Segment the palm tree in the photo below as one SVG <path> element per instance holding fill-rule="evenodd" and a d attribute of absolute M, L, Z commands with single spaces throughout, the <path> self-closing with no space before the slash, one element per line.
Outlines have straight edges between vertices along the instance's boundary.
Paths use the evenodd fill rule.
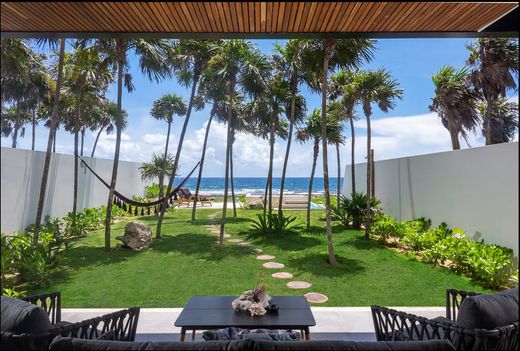
<path fill-rule="evenodd" d="M 305 79 L 307 83 L 313 90 L 321 92 L 322 100 L 321 124 L 322 130 L 323 165 L 324 181 L 324 187 L 326 211 L 326 222 L 329 262 L 332 266 L 336 264 L 332 237 L 331 216 L 329 184 L 328 167 L 327 138 L 327 108 L 328 86 L 328 73 L 338 68 L 359 67 L 363 62 L 371 60 L 373 55 L 374 42 L 366 39 L 337 39 L 329 38 L 325 39 L 306 40 L 304 43 L 304 56 L 303 60 L 305 67 L 304 71 L 307 76 Z"/>
<path fill-rule="evenodd" d="M 16 148 L 18 136 L 22 138 L 25 136 L 25 129 L 24 125 L 31 120 L 31 116 L 25 108 L 21 108 L 19 103 L 15 106 L 11 106 L 6 108 L 2 112 L 1 129 L 1 133 L 2 137 L 12 137 L 12 148 Z"/>
<path fill-rule="evenodd" d="M 340 70 L 331 77 L 332 84 L 330 94 L 331 99 L 335 100 L 339 98 L 340 106 L 337 110 L 337 118 L 349 121 L 351 133 L 351 171 L 352 193 L 356 193 L 355 170 L 355 135 L 354 120 L 356 120 L 355 106 L 359 101 L 360 97 L 357 95 L 356 86 L 354 83 L 354 77 L 356 72 L 349 70 Z M 338 195 L 339 193 L 339 183 L 338 185 Z M 338 207 L 339 205 L 339 199 L 338 201 Z"/>
<path fill-rule="evenodd" d="M 122 99 L 123 83 L 128 92 L 133 91 L 132 77 L 129 71 L 128 51 L 133 51 L 139 59 L 139 65 L 143 73 L 151 80 L 159 81 L 164 78 L 171 76 L 171 72 L 168 61 L 164 59 L 170 56 L 171 49 L 171 45 L 168 40 L 156 39 L 100 39 L 96 40 L 94 46 L 104 55 L 106 62 L 117 70 L 117 105 L 116 132 L 116 141 L 114 159 L 108 199 L 107 202 L 107 210 L 105 222 L 105 250 L 110 250 L 110 231 L 112 206 L 116 183 L 120 150 L 121 134 L 124 120 L 122 114 Z"/>
<path fill-rule="evenodd" d="M 225 179 L 223 209 L 220 230 L 220 245 L 223 246 L 223 242 L 227 207 L 231 141 L 235 124 L 236 126 L 234 112 L 237 106 L 237 95 L 241 92 L 254 97 L 257 93 L 261 92 L 264 81 L 268 77 L 270 66 L 265 56 L 258 51 L 251 43 L 243 40 L 225 40 L 216 47 L 213 55 L 209 62 L 208 68 L 209 74 L 213 76 L 212 80 L 221 80 L 226 86 L 226 99 L 228 103 L 227 111 L 228 115 Z"/>
<path fill-rule="evenodd" d="M 340 145 L 344 145 L 344 137 L 342 136 L 341 140 L 335 143 L 337 164 L 337 178 L 336 201 L 336 206 L 338 210 L 340 208 L 341 186 L 341 164 Z M 332 119 L 340 121 L 342 123 L 344 120 L 347 113 L 344 112 L 344 106 L 340 103 L 336 101 L 331 101 L 328 106 L 327 112 L 331 117 Z"/>
<path fill-rule="evenodd" d="M 382 112 L 387 112 L 395 107 L 395 99 L 401 99 L 404 91 L 399 88 L 399 83 L 392 77 L 390 73 L 383 69 L 372 71 L 363 71 L 355 75 L 355 84 L 358 96 L 360 96 L 360 100 L 365 117 L 367 121 L 367 199 L 366 212 L 365 235 L 365 239 L 369 239 L 371 216 L 371 209 L 370 211 L 371 199 L 375 194 L 371 194 L 371 171 L 372 166 L 371 151 L 371 127 L 370 120 L 372 113 L 372 104 L 376 104 Z"/>
<path fill-rule="evenodd" d="M 59 39 L 59 49 L 56 79 L 56 84 L 54 92 L 52 114 L 49 126 L 49 135 L 48 139 L 40 189 L 38 204 L 35 221 L 35 229 L 33 238 L 33 242 L 36 244 L 39 238 L 39 233 L 43 212 L 43 208 L 50 165 L 52 151 L 52 147 L 55 142 L 56 132 L 59 122 L 59 111 L 63 74 L 65 50 L 65 39 Z M 58 44 L 58 40 L 44 39 L 40 40 L 40 44 L 49 44 L 51 48 L 55 48 Z"/>
<path fill-rule="evenodd" d="M 187 87 L 191 84 L 191 91 L 190 98 L 183 127 L 180 136 L 174 160 L 174 166 L 168 184 L 165 200 L 160 206 L 160 214 L 158 220 L 156 232 L 156 238 L 160 237 L 161 233 L 161 226 L 167 206 L 167 200 L 171 191 L 182 149 L 184 138 L 193 107 L 199 108 L 195 103 L 195 95 L 199 81 L 205 70 L 214 49 L 214 45 L 218 45 L 218 41 L 196 40 L 188 40 L 182 39 L 175 43 L 174 50 L 170 53 L 169 58 L 174 68 L 177 79 L 180 84 Z"/>
<path fill-rule="evenodd" d="M 466 140 L 466 131 L 473 130 L 478 124 L 477 101 L 477 96 L 470 85 L 469 78 L 469 72 L 467 68 L 462 68 L 458 71 L 452 66 L 444 66 L 432 78 L 435 88 L 435 95 L 429 108 L 432 112 L 437 112 L 445 128 L 447 128 L 450 134 L 453 150 L 460 150 L 459 134 Z"/>
<path fill-rule="evenodd" d="M 516 89 L 516 81 L 518 80 L 519 64 L 518 49 L 518 39 L 498 38 L 479 38 L 473 43 L 466 45 L 470 52 L 470 56 L 468 62 L 472 70 L 470 74 L 470 80 L 487 107 L 483 116 L 486 145 L 493 144 L 493 128 L 492 124 L 494 119 L 492 113 L 494 109 L 492 106 L 499 97 L 505 98 L 508 89 Z"/>
<path fill-rule="evenodd" d="M 110 101 L 106 102 L 100 112 L 94 120 L 90 127 L 91 131 L 98 130 L 92 149 L 91 153 L 91 157 L 94 157 L 95 152 L 99 138 L 103 130 L 105 130 L 106 134 L 110 134 L 114 131 L 115 127 L 115 122 L 117 114 L 117 103 Z"/>
<path fill-rule="evenodd" d="M 182 98 L 176 94 L 165 94 L 159 100 L 154 101 L 152 109 L 150 113 L 152 117 L 158 120 L 162 120 L 166 121 L 168 125 L 166 142 L 163 160 L 162 164 L 165 165 L 167 164 L 167 159 L 171 125 L 173 121 L 173 115 L 184 116 L 186 113 L 186 106 Z M 159 198 L 163 198 L 163 185 L 165 173 L 159 176 Z"/>
<path fill-rule="evenodd" d="M 319 154 L 320 142 L 323 136 L 321 123 L 323 122 L 320 109 L 316 108 L 308 118 L 304 127 L 298 129 L 296 133 L 296 140 L 303 143 L 312 140 L 313 144 L 313 161 L 311 169 L 311 173 L 308 190 L 307 219 L 306 225 L 308 230 L 310 229 L 310 211 L 311 205 L 313 184 L 317 159 Z M 332 144 L 343 143 L 343 127 L 340 119 L 330 118 L 327 122 L 328 144 Z"/>
<path fill-rule="evenodd" d="M 302 55 L 303 57 L 302 46 L 299 40 L 290 40 L 283 46 L 275 44 L 276 53 L 273 57 L 275 66 L 282 74 L 288 82 L 290 97 L 285 106 L 285 114 L 289 122 L 289 128 L 286 148 L 281 178 L 278 212 L 280 219 L 283 215 L 282 208 L 286 174 L 290 151 L 294 126 L 300 123 L 305 117 L 307 110 L 305 99 L 299 93 L 299 86 L 304 79 L 303 72 Z"/>
<path fill-rule="evenodd" d="M 480 103 L 478 106 L 479 112 L 481 116 L 486 116 L 491 117 L 491 123 L 483 125 L 482 131 L 483 135 L 488 135 L 486 127 L 490 126 L 491 130 L 490 136 L 491 140 L 491 144 L 510 142 L 514 138 L 515 134 L 518 129 L 518 104 L 509 101 L 503 98 L 499 98 L 493 101 L 489 107 L 486 103 Z M 492 108 L 492 111 L 488 112 L 488 108 Z"/>
<path fill-rule="evenodd" d="M 65 66 L 65 77 L 64 86 L 69 92 L 73 100 L 73 107 L 74 113 L 70 122 L 69 128 L 74 135 L 74 177 L 73 200 L 73 220 L 74 222 L 77 209 L 78 183 L 79 162 L 78 158 L 79 152 L 79 133 L 83 131 L 87 124 L 83 111 L 87 105 L 91 109 L 95 106 L 101 106 L 104 102 L 104 93 L 113 79 L 113 75 L 106 61 L 102 59 L 101 55 L 95 47 L 85 48 L 80 45 L 82 43 L 75 43 L 76 48 L 70 55 L 66 55 Z"/>
<path fill-rule="evenodd" d="M 161 179 L 167 174 L 171 173 L 174 163 L 174 158 L 172 154 L 168 154 L 165 158 L 164 155 L 159 155 L 153 152 L 151 161 L 147 162 L 143 162 L 139 168 L 141 175 L 143 181 L 148 179 L 152 180 L 156 178 Z M 158 196 L 161 198 L 161 195 Z"/>

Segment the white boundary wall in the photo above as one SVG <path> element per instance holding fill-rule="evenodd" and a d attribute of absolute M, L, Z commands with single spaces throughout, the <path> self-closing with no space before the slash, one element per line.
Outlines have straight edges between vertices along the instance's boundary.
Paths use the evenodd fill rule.
<path fill-rule="evenodd" d="M 1 233 L 10 233 L 23 230 L 27 226 L 34 223 L 36 213 L 45 156 L 45 152 L 7 148 L 1 147 Z M 62 217 L 72 210 L 73 194 L 73 182 L 74 156 L 56 153 L 52 155 L 43 214 L 53 217 Z M 78 210 L 89 207 L 97 207 L 101 205 L 105 205 L 108 198 L 108 190 L 87 168 L 79 166 L 78 183 Z M 150 182 L 143 182 L 138 169 L 139 163 L 119 161 L 116 189 L 126 196 L 143 196 L 144 186 Z M 82 157 L 106 182 L 110 182 L 113 164 L 112 160 L 86 157 Z"/>
<path fill-rule="evenodd" d="M 375 161 L 375 196 L 381 200 L 385 213 L 403 221 L 420 217 L 431 218 L 434 226 L 444 221 L 451 227 L 463 228 L 468 236 L 514 249 L 518 256 L 519 232 L 519 199 L 518 142 L 513 142 L 468 149 L 379 161 Z M 366 192 L 366 163 L 355 165 L 356 179 L 356 191 Z M 345 174 L 343 193 L 351 194 L 351 166 L 347 165 Z"/>

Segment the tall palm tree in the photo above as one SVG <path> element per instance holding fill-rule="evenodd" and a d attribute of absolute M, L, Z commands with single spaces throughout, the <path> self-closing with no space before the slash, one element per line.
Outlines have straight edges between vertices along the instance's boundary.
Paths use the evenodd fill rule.
<path fill-rule="evenodd" d="M 503 98 L 499 98 L 493 101 L 490 106 L 485 103 L 480 103 L 478 106 L 479 112 L 481 116 L 486 116 L 491 117 L 491 123 L 484 123 L 482 130 L 483 135 L 488 135 L 486 128 L 490 125 L 491 131 L 490 136 L 491 140 L 491 144 L 510 142 L 514 137 L 518 129 L 518 104 L 509 101 Z M 488 112 L 489 107 L 493 111 Z"/>
<path fill-rule="evenodd" d="M 165 149 L 162 164 L 167 165 L 167 159 L 171 125 L 172 124 L 174 115 L 183 116 L 186 114 L 186 106 L 182 98 L 176 94 L 166 94 L 154 102 L 150 115 L 156 119 L 166 121 L 168 125 Z M 159 198 L 163 198 L 163 190 L 164 174 L 159 175 Z"/>
<path fill-rule="evenodd" d="M 2 137 L 12 137 L 12 148 L 16 148 L 18 137 L 24 138 L 25 134 L 25 124 L 31 121 L 31 116 L 28 111 L 24 108 L 20 106 L 20 103 L 17 103 L 16 106 L 12 106 L 5 108 L 2 112 L 1 129 L 1 133 Z"/>
<path fill-rule="evenodd" d="M 153 152 L 151 161 L 147 162 L 143 162 L 139 168 L 141 174 L 142 180 L 152 180 L 156 178 L 161 179 L 161 177 L 164 178 L 164 176 L 172 171 L 174 163 L 174 158 L 172 154 L 168 154 L 166 158 L 162 155 L 159 155 Z M 158 198 L 161 198 L 160 194 Z"/>
<path fill-rule="evenodd" d="M 296 133 L 296 140 L 303 143 L 311 140 L 313 143 L 313 162 L 312 164 L 308 190 L 307 217 L 306 225 L 308 230 L 310 227 L 310 211 L 311 205 L 313 184 L 318 155 L 319 155 L 320 143 L 323 137 L 321 124 L 323 121 L 321 117 L 321 110 L 317 107 L 308 118 L 304 127 L 298 129 Z M 343 143 L 343 127 L 340 119 L 333 118 L 327 120 L 328 125 L 325 127 L 327 128 L 328 144 L 333 144 Z"/>
<path fill-rule="evenodd" d="M 351 171 L 352 193 L 356 193 L 355 168 L 355 135 L 354 120 L 356 120 L 355 105 L 359 102 L 360 98 L 356 89 L 354 79 L 356 72 L 351 70 L 340 70 L 331 77 L 331 83 L 330 98 L 334 100 L 339 99 L 340 107 L 336 109 L 337 114 L 336 118 L 347 120 L 349 121 L 351 133 Z M 338 194 L 339 192 L 339 183 L 338 185 Z M 339 205 L 339 196 L 338 198 L 338 207 Z"/>
<path fill-rule="evenodd" d="M 371 127 L 370 120 L 372 113 L 372 104 L 376 104 L 382 112 L 387 112 L 395 107 L 395 99 L 402 99 L 403 91 L 399 87 L 397 80 L 393 79 L 390 73 L 383 69 L 372 71 L 363 71 L 355 75 L 355 81 L 356 89 L 359 95 L 365 117 L 367 121 L 367 197 L 366 212 L 365 235 L 365 239 L 369 238 L 371 219 L 371 209 L 370 211 L 371 198 L 375 195 L 371 193 L 371 173 L 372 169 L 371 148 Z"/>
<path fill-rule="evenodd" d="M 336 150 L 337 170 L 337 178 L 336 201 L 336 206 L 339 210 L 340 206 L 341 186 L 341 164 L 340 145 L 343 145 L 345 141 L 343 135 L 340 141 L 339 139 L 334 145 Z M 336 101 L 330 101 L 327 109 L 330 117 L 335 120 L 340 121 L 342 124 L 347 114 L 344 110 L 344 106 L 340 103 Z"/>
<path fill-rule="evenodd" d="M 228 189 L 231 141 L 234 127 L 235 127 L 235 117 L 234 112 L 237 106 L 237 95 L 242 92 L 253 97 L 257 94 L 261 92 L 264 80 L 268 78 L 270 67 L 269 63 L 264 55 L 259 52 L 252 44 L 244 40 L 225 40 L 216 47 L 213 55 L 209 62 L 208 71 L 216 80 L 221 80 L 226 86 L 226 99 L 228 102 L 228 116 L 225 176 L 224 197 L 223 207 L 220 230 L 220 245 L 223 246 L 223 242 L 228 198 Z"/>
<path fill-rule="evenodd" d="M 196 104 L 195 94 L 197 90 L 197 86 L 201 77 L 206 69 L 209 60 L 214 50 L 214 45 L 218 45 L 218 41 L 198 40 L 191 40 L 181 39 L 175 43 L 174 49 L 169 56 L 169 60 L 173 65 L 178 82 L 182 85 L 188 87 L 191 83 L 191 91 L 190 98 L 183 127 L 180 136 L 174 160 L 174 167 L 170 176 L 166 194 L 169 195 L 171 191 L 182 149 L 184 138 L 187 128 L 193 107 L 198 108 Z M 161 227 L 167 205 L 167 196 L 161 206 L 156 231 L 156 238 L 160 237 L 161 233 Z"/>
<path fill-rule="evenodd" d="M 294 39 L 287 41 L 284 47 L 275 43 L 275 55 L 273 55 L 273 59 L 276 69 L 280 70 L 288 83 L 290 98 L 285 107 L 285 112 L 289 125 L 287 143 L 282 171 L 280 189 L 278 212 L 280 219 L 283 215 L 282 208 L 286 174 L 290 151 L 294 126 L 300 123 L 305 117 L 307 110 L 305 99 L 299 93 L 299 87 L 304 79 L 303 64 L 303 54 L 301 40 Z"/>
<path fill-rule="evenodd" d="M 494 119 L 492 113 L 494 109 L 492 106 L 498 98 L 505 98 L 508 89 L 516 89 L 516 82 L 518 79 L 519 65 L 518 48 L 518 39 L 498 38 L 480 38 L 467 46 L 470 52 L 468 63 L 471 69 L 470 80 L 487 107 L 483 116 L 486 145 L 493 144 L 493 128 L 492 124 Z"/>
<path fill-rule="evenodd" d="M 323 165 L 325 202 L 326 208 L 326 226 L 329 258 L 329 262 L 332 266 L 336 264 L 332 234 L 328 167 L 327 138 L 327 99 L 329 91 L 328 88 L 328 73 L 338 68 L 358 67 L 366 61 L 370 61 L 373 56 L 374 41 L 364 39 L 337 39 L 330 38 L 324 39 L 307 40 L 304 44 L 304 57 L 303 62 L 306 67 L 304 71 L 307 75 L 306 80 L 308 85 L 315 91 L 320 91 L 322 98 L 321 108 L 322 130 Z"/>
<path fill-rule="evenodd" d="M 94 46 L 104 55 L 106 62 L 116 69 L 117 73 L 117 105 L 116 132 L 116 141 L 114 159 L 108 199 L 107 202 L 107 212 L 105 222 L 105 250 L 110 250 L 110 231 L 112 206 L 116 183 L 120 150 L 121 136 L 124 119 L 122 113 L 122 98 L 123 84 L 129 92 L 133 91 L 132 77 L 129 71 L 128 53 L 133 50 L 139 61 L 139 66 L 142 72 L 151 80 L 159 81 L 172 75 L 168 61 L 164 59 L 170 56 L 171 48 L 171 44 L 169 40 L 153 39 L 119 39 L 96 39 Z"/>
<path fill-rule="evenodd" d="M 92 132 L 98 130 L 92 149 L 91 153 L 91 157 L 94 157 L 98 141 L 101 134 L 104 129 L 106 134 L 110 134 L 114 131 L 115 127 L 115 122 L 117 114 L 117 103 L 110 101 L 106 102 L 100 112 L 101 112 L 93 122 L 90 128 Z"/>
<path fill-rule="evenodd" d="M 49 127 L 49 135 L 47 143 L 46 153 L 44 163 L 41 183 L 38 204 L 35 221 L 35 229 L 33 239 L 34 243 L 37 243 L 39 238 L 39 232 L 43 213 L 43 209 L 50 165 L 52 152 L 52 147 L 55 142 L 56 132 L 59 122 L 59 111 L 63 74 L 65 50 L 65 39 L 62 38 L 58 40 L 46 39 L 39 40 L 40 45 L 47 44 L 52 48 L 56 48 L 59 42 L 59 50 L 56 76 L 56 85 L 54 91 L 53 104 Z"/>
<path fill-rule="evenodd" d="M 90 110 L 93 106 L 101 106 L 104 102 L 104 93 L 113 79 L 112 71 L 95 47 L 83 48 L 79 43 L 75 43 L 75 48 L 70 55 L 66 55 L 65 66 L 65 75 L 64 86 L 69 92 L 73 100 L 73 107 L 74 113 L 70 122 L 70 129 L 74 135 L 74 176 L 73 199 L 73 206 L 72 210 L 74 223 L 77 210 L 79 159 L 79 135 L 87 125 L 84 113 L 85 106 L 89 106 Z"/>
<path fill-rule="evenodd" d="M 459 70 L 452 66 L 444 66 L 432 78 L 435 88 L 435 95 L 429 108 L 432 112 L 437 112 L 445 128 L 449 130 L 453 150 L 460 150 L 459 134 L 466 140 L 466 131 L 473 130 L 478 124 L 478 115 L 477 108 L 478 98 L 469 81 L 469 71 L 466 67 Z"/>

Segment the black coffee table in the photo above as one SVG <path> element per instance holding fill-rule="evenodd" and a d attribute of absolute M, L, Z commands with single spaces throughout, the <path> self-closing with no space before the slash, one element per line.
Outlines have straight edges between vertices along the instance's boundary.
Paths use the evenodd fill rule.
<path fill-rule="evenodd" d="M 289 329 L 300 330 L 303 336 L 306 340 L 310 340 L 310 336 L 309 327 L 316 324 L 310 307 L 305 297 L 301 296 L 273 296 L 270 302 L 279 306 L 279 312 L 272 314 L 268 313 L 262 316 L 251 316 L 248 311 L 234 311 L 232 307 L 232 302 L 237 296 L 196 296 L 191 298 L 184 308 L 174 324 L 177 327 L 181 327 L 180 341 L 185 341 L 186 330 L 192 330 L 192 340 L 197 330 L 201 330 L 216 329 L 228 327 L 235 327 L 247 329 Z"/>

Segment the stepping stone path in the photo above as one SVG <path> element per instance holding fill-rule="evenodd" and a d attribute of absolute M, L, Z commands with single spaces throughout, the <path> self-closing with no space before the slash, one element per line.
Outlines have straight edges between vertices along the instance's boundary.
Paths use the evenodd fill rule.
<path fill-rule="evenodd" d="M 263 250 L 256 248 L 254 249 L 249 250 L 250 253 L 258 254 L 259 253 L 263 253 Z"/>
<path fill-rule="evenodd" d="M 278 273 L 273 273 L 272 276 L 273 278 L 284 279 L 292 279 L 293 277 L 294 276 L 290 273 L 286 272 L 276 272 Z"/>
<path fill-rule="evenodd" d="M 247 242 L 243 242 L 239 243 L 239 246 L 245 247 L 249 247 L 253 245 L 252 244 Z"/>
<path fill-rule="evenodd" d="M 269 269 L 281 269 L 285 267 L 284 264 L 279 263 L 275 262 L 267 262 L 263 264 L 263 267 Z"/>
<path fill-rule="evenodd" d="M 304 289 L 309 288 L 313 285 L 312 284 L 307 282 L 301 281 L 292 281 L 287 283 L 287 287 L 291 289 Z"/>
<path fill-rule="evenodd" d="M 308 301 L 308 302 L 315 303 L 323 303 L 327 301 L 328 299 L 329 298 L 325 295 L 319 293 L 311 292 L 304 295 Z"/>
<path fill-rule="evenodd" d="M 234 243 L 240 243 L 243 241 L 240 239 L 230 239 L 227 241 Z"/>
<path fill-rule="evenodd" d="M 271 260 L 275 258 L 275 256 L 269 255 L 261 255 L 256 257 L 257 260 Z"/>

